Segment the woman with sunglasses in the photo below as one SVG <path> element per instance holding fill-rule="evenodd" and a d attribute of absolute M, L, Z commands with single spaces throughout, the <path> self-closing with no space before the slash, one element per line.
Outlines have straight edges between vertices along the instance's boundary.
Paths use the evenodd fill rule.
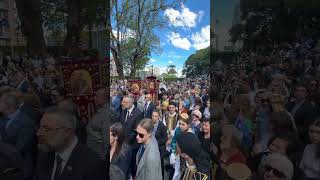
<path fill-rule="evenodd" d="M 258 179 L 265 180 L 292 180 L 294 174 L 294 170 L 292 162 L 285 156 L 281 154 L 277 153 L 271 153 L 266 159 L 266 163 L 263 169 L 263 172 Z"/>
<path fill-rule="evenodd" d="M 137 169 L 135 179 L 138 180 L 162 180 L 162 176 L 161 161 L 160 154 L 157 141 L 153 134 L 152 134 L 154 126 L 151 119 L 146 118 L 144 119 L 138 123 L 136 130 L 136 137 L 137 141 L 140 145 L 139 149 L 137 153 L 136 158 Z"/>
<path fill-rule="evenodd" d="M 302 159 L 300 163 L 300 167 L 299 167 L 302 172 L 301 173 L 302 178 L 300 179 L 306 179 L 311 180 L 320 179 L 320 118 L 317 118 L 309 127 L 309 135 L 311 143 L 312 144 L 307 145 L 305 148 Z"/>
<path fill-rule="evenodd" d="M 125 175 L 126 179 L 128 179 L 130 172 L 130 168 L 132 153 L 130 147 L 124 141 L 124 129 L 121 123 L 114 123 L 110 128 L 110 153 L 110 157 L 109 161 L 111 165 L 113 165 L 117 166 L 122 170 Z"/>

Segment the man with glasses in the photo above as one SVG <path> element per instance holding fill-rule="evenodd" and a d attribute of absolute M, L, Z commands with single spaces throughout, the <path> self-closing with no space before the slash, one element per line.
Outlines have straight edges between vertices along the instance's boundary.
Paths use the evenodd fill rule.
<path fill-rule="evenodd" d="M 40 127 L 37 132 L 38 140 L 38 146 L 40 151 L 38 155 L 34 180 L 73 180 L 86 179 L 105 180 L 107 176 L 106 168 L 103 161 L 99 157 L 97 153 L 78 142 L 78 139 L 75 134 L 76 122 L 74 115 L 69 111 L 57 107 L 53 107 L 45 111 L 40 123 Z"/>
<path fill-rule="evenodd" d="M 124 127 L 125 136 L 125 140 L 128 144 L 132 146 L 132 157 L 133 157 L 131 165 L 131 174 L 133 177 L 136 173 L 136 167 L 135 160 L 134 158 L 137 152 L 139 147 L 137 142 L 135 139 L 135 130 L 137 126 L 137 125 L 143 118 L 143 114 L 134 104 L 134 98 L 130 96 L 124 96 L 123 100 L 122 101 L 122 106 L 123 110 L 121 113 L 120 121 L 121 123 Z"/>

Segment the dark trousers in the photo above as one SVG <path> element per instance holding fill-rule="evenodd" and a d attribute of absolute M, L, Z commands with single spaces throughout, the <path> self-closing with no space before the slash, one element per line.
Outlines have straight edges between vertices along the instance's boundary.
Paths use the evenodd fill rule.
<path fill-rule="evenodd" d="M 139 149 L 139 145 L 138 147 L 132 147 L 132 155 L 130 169 L 130 173 L 133 178 L 135 177 L 137 168 L 136 159 L 136 155 Z"/>

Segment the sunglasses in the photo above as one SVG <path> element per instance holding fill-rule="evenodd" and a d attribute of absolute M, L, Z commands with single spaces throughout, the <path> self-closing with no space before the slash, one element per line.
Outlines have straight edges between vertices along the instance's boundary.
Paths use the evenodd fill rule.
<path fill-rule="evenodd" d="M 194 114 L 191 116 L 198 117 L 198 118 L 200 117 Z"/>
<path fill-rule="evenodd" d="M 268 172 L 272 171 L 272 172 L 276 177 L 280 178 L 284 178 L 285 176 L 285 174 L 278 170 L 269 165 L 267 165 L 266 168 L 266 172 Z"/>
<path fill-rule="evenodd" d="M 144 134 L 140 133 L 136 131 L 135 130 L 136 137 L 138 134 L 139 138 L 144 138 Z"/>

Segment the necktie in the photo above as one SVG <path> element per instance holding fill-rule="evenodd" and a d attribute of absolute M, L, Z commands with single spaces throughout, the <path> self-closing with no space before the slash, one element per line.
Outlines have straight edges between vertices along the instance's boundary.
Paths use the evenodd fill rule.
<path fill-rule="evenodd" d="M 62 161 L 63 161 L 61 157 L 58 155 L 56 157 L 56 168 L 54 176 L 54 180 L 56 180 L 61 176 L 62 166 Z"/>
<path fill-rule="evenodd" d="M 146 102 L 144 107 L 145 113 L 147 110 L 148 102 Z"/>
<path fill-rule="evenodd" d="M 126 122 L 130 112 L 128 111 L 130 110 L 127 110 L 126 119 L 125 117 L 125 122 Z"/>
<path fill-rule="evenodd" d="M 142 145 L 141 146 L 138 153 L 138 163 L 139 163 L 142 156 L 144 152 L 145 148 L 145 147 L 146 146 Z"/>
<path fill-rule="evenodd" d="M 2 118 L 4 119 L 0 119 L 0 140 L 4 141 L 6 133 L 6 125 L 9 120 L 8 118 Z"/>

